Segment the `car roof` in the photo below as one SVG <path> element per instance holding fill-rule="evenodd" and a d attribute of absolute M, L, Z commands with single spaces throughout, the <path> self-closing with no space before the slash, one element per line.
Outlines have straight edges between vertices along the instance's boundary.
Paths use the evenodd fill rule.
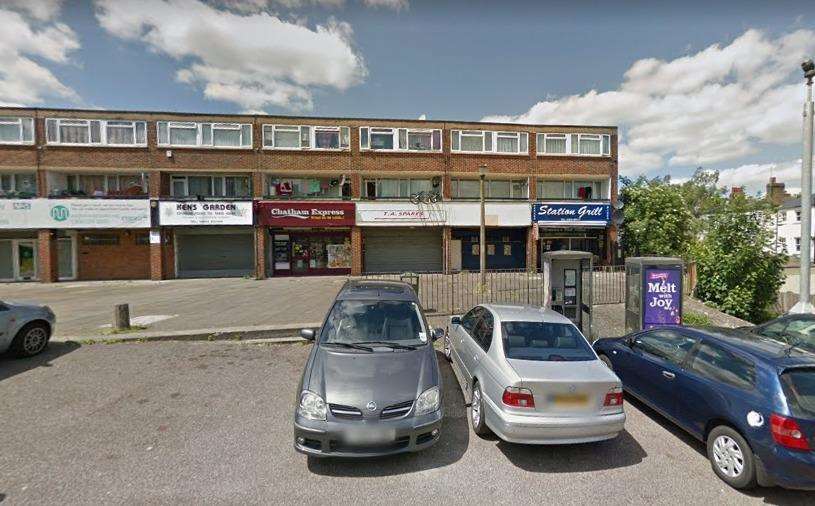
<path fill-rule="evenodd" d="M 341 288 L 336 298 L 338 300 L 384 300 L 418 302 L 418 299 L 410 284 L 401 281 L 381 280 L 350 280 Z"/>
<path fill-rule="evenodd" d="M 788 356 L 785 352 L 788 346 L 781 342 L 741 329 L 718 327 L 684 327 L 709 341 L 716 342 L 739 350 L 748 354 L 757 359 L 779 367 L 788 367 L 800 365 L 808 365 L 815 366 L 815 354 L 799 347 L 792 348 Z"/>
<path fill-rule="evenodd" d="M 543 308 L 539 306 L 527 305 L 491 304 L 482 304 L 482 307 L 489 309 L 502 321 L 522 321 L 554 323 L 572 324 L 571 320 L 559 313 L 551 309 Z"/>

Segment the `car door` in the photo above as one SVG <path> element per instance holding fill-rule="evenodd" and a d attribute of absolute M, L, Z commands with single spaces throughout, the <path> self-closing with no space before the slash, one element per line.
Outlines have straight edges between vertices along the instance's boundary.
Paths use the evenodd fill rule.
<path fill-rule="evenodd" d="M 11 334 L 11 328 L 12 312 L 8 306 L 0 302 L 0 351 L 1 353 L 10 343 L 13 338 Z"/>
<path fill-rule="evenodd" d="M 457 327 L 455 338 L 451 341 L 452 351 L 451 355 L 456 365 L 464 376 L 465 384 L 470 385 L 472 378 L 472 361 L 467 359 L 472 356 L 473 338 L 473 334 L 478 324 L 483 307 L 476 306 L 462 317 L 461 324 Z"/>
<path fill-rule="evenodd" d="M 508 384 L 501 371 L 500 367 L 495 363 L 494 354 L 489 353 L 495 339 L 500 339 L 500 327 L 496 325 L 495 315 L 489 309 L 483 308 L 479 322 L 474 333 L 473 363 L 474 373 L 477 377 L 481 386 L 482 393 L 496 405 L 500 405 L 503 390 Z"/>
<path fill-rule="evenodd" d="M 676 409 L 676 400 L 677 390 L 675 382 L 677 375 L 681 373 L 683 363 L 688 353 L 697 342 L 696 338 L 673 329 L 660 328 L 645 332 L 636 336 L 631 343 L 631 368 L 628 375 L 629 381 L 637 395 L 653 407 L 670 417 L 674 416 Z"/>
<path fill-rule="evenodd" d="M 762 404 L 755 386 L 756 367 L 753 361 L 748 357 L 725 349 L 715 343 L 702 340 L 689 355 L 682 373 L 676 377 L 676 389 L 681 393 L 677 397 L 676 421 L 687 430 L 698 437 L 703 437 L 708 420 L 716 418 L 741 419 L 738 415 L 733 418 L 727 416 L 731 406 L 745 405 L 738 400 L 746 401 L 748 405 L 758 406 Z"/>

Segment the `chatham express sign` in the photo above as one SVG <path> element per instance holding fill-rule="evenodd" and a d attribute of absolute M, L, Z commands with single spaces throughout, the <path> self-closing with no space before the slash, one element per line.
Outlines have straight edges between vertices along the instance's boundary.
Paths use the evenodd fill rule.
<path fill-rule="evenodd" d="M 257 207 L 259 225 L 271 227 L 347 227 L 355 224 L 355 203 L 296 203 L 274 202 L 258 202 Z"/>
<path fill-rule="evenodd" d="M 610 203 L 537 203 L 532 206 L 532 221 L 544 226 L 564 226 L 568 225 L 589 226 L 606 226 L 610 223 L 611 211 Z"/>

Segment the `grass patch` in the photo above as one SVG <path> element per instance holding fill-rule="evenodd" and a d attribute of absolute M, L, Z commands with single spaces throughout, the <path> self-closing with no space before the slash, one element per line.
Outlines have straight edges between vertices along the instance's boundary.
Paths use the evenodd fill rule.
<path fill-rule="evenodd" d="M 145 326 L 137 325 L 133 325 L 127 329 L 118 330 L 111 328 L 103 330 L 103 335 L 114 335 L 125 334 L 142 331 L 148 328 Z"/>
<path fill-rule="evenodd" d="M 694 326 L 710 326 L 712 323 L 710 317 L 706 314 L 693 311 L 685 311 L 682 317 L 682 321 L 683 325 Z"/>

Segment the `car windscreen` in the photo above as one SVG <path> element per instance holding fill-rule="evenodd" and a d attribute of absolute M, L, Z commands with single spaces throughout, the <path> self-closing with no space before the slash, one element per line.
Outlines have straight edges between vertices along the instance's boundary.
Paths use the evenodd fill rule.
<path fill-rule="evenodd" d="M 800 368 L 788 370 L 781 374 L 781 383 L 791 411 L 794 417 L 810 418 L 815 417 L 815 368 Z"/>
<path fill-rule="evenodd" d="M 503 344 L 505 356 L 510 359 L 545 361 L 582 361 L 597 360 L 587 341 L 572 324 L 543 322 L 506 321 L 501 323 Z"/>
<path fill-rule="evenodd" d="M 377 342 L 385 342 L 413 346 L 427 343 L 428 337 L 423 325 L 418 308 L 415 303 L 404 301 L 355 300 L 340 300 L 335 303 L 322 330 L 321 343 L 349 344 Z"/>

